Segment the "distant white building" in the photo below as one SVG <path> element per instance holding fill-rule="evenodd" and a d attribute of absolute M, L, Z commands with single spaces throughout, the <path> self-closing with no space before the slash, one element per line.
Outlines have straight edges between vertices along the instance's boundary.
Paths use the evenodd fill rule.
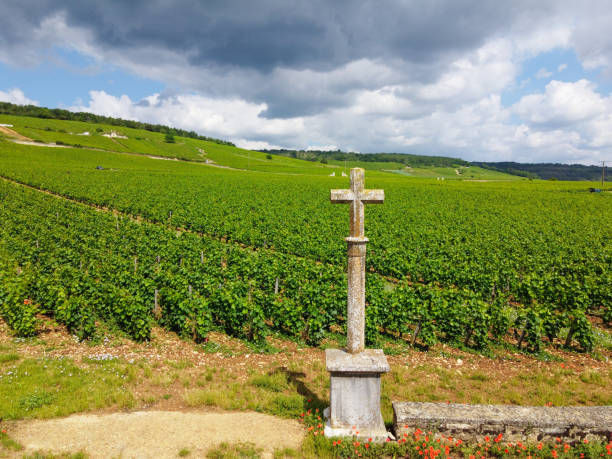
<path fill-rule="evenodd" d="M 13 127 L 13 125 L 9 124 L 0 124 L 0 127 Z"/>
<path fill-rule="evenodd" d="M 333 172 L 328 176 L 332 177 L 335 177 L 335 172 Z"/>
<path fill-rule="evenodd" d="M 129 137 L 118 134 L 116 131 L 112 130 L 111 131 L 109 134 L 103 134 L 101 135 L 110 138 L 117 138 L 126 139 Z"/>

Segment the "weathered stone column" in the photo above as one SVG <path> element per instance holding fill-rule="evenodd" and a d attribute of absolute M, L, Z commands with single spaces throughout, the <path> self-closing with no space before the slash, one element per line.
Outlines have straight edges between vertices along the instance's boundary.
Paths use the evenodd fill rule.
<path fill-rule="evenodd" d="M 347 269 L 348 279 L 347 312 L 347 351 L 350 353 L 359 353 L 365 349 L 365 274 L 366 244 L 369 240 L 365 237 L 345 237 L 348 245 L 348 265 Z"/>

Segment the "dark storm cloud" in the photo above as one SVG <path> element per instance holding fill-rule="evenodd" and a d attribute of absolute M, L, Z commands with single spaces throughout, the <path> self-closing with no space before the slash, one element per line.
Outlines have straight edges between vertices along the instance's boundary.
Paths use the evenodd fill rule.
<path fill-rule="evenodd" d="M 329 109 L 348 105 L 357 90 L 370 90 L 407 81 L 425 83 L 433 82 L 457 56 L 461 56 L 514 26 L 547 14 L 549 2 L 527 2 L 527 9 L 522 1 L 472 0 L 382 1 L 324 0 L 302 1 L 270 0 L 179 1 L 109 0 L 99 1 L 7 0 L 0 18 L 0 45 L 9 47 L 35 40 L 35 32 L 46 19 L 60 16 L 69 27 L 87 32 L 95 49 L 121 59 L 131 70 L 163 81 L 175 89 L 193 91 L 215 97 L 236 97 L 267 105 L 264 116 L 285 118 L 313 115 Z M 33 48 L 54 45 L 48 36 L 14 53 L 14 65 L 33 65 Z M 169 66 L 164 57 L 169 54 L 184 58 L 186 65 Z M 366 60 L 370 65 L 342 73 L 342 67 Z M 313 71 L 307 78 L 296 71 Z M 380 72 L 386 66 L 389 72 Z"/>
<path fill-rule="evenodd" d="M 284 0 L 268 1 L 132 1 L 115 0 L 94 3 L 80 0 L 59 2 L 51 1 L 9 1 L 4 10 L 1 35 L 23 38 L 31 28 L 53 14 L 65 13 L 68 24 L 90 30 L 101 47 L 117 49 L 151 46 L 188 54 L 191 63 L 197 65 L 247 68 L 266 73 L 278 67 L 321 70 L 327 70 L 357 59 L 394 58 L 409 61 L 429 61 L 438 59 L 443 55 L 475 47 L 492 34 L 511 23 L 519 10 L 516 2 L 480 1 L 464 0 L 415 2 L 397 1 L 324 1 L 288 2 Z"/>

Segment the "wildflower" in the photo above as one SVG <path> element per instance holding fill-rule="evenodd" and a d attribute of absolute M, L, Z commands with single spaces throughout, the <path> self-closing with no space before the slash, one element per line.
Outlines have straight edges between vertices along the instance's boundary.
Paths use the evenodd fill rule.
<path fill-rule="evenodd" d="M 371 443 L 372 442 L 372 438 L 369 438 L 368 441 L 369 442 Z"/>
<path fill-rule="evenodd" d="M 24 299 L 24 304 L 27 305 L 31 304 L 31 300 L 29 299 Z"/>
<path fill-rule="evenodd" d="M 387 437 L 386 442 L 390 442 L 391 441 L 389 437 Z"/>
<path fill-rule="evenodd" d="M 6 429 L 4 429 L 0 432 L 2 432 L 2 434 L 6 434 L 7 433 Z"/>
<path fill-rule="evenodd" d="M 488 442 L 490 441 L 490 437 L 489 436 L 485 436 L 485 441 Z"/>
<path fill-rule="evenodd" d="M 540 450 L 541 450 L 543 446 L 541 442 L 539 444 L 538 442 L 537 449 Z"/>
<path fill-rule="evenodd" d="M 588 439 L 584 439 L 583 442 L 586 444 L 588 444 Z"/>
<path fill-rule="evenodd" d="M 553 458 L 557 458 L 558 456 L 558 454 L 556 450 L 553 450 L 551 454 L 552 454 Z"/>
<path fill-rule="evenodd" d="M 368 449 L 370 445 L 368 444 L 370 443 L 365 443 L 364 446 L 367 450 Z"/>

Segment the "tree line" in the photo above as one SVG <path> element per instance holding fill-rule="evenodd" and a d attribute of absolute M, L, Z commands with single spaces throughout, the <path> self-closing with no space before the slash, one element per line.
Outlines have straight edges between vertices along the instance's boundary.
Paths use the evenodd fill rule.
<path fill-rule="evenodd" d="M 344 161 L 383 162 L 392 162 L 404 164 L 407 166 L 414 166 L 457 167 L 455 166 L 469 165 L 469 162 L 461 159 L 441 156 L 432 156 L 396 153 L 366 153 L 344 152 L 340 150 L 330 151 L 308 150 L 275 149 L 267 150 L 258 150 L 267 153 L 289 157 L 316 162 L 328 162 L 329 160 Z"/>

